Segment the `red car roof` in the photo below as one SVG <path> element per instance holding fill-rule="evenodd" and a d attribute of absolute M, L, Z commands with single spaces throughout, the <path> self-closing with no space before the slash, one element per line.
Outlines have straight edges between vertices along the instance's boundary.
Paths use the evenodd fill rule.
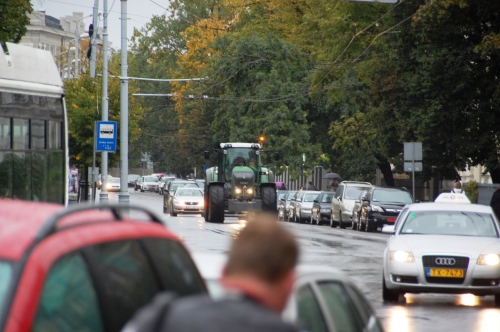
<path fill-rule="evenodd" d="M 6 199 L 0 199 L 0 259 L 13 260 L 19 260 L 23 254 L 34 241 L 42 226 L 52 215 L 64 209 L 62 205 Z M 71 225 L 84 224 L 86 228 L 94 228 L 94 240 L 87 233 L 85 242 L 92 243 L 99 238 L 115 239 L 147 237 L 166 237 L 178 240 L 180 239 L 160 224 L 128 221 L 115 221 L 113 215 L 109 212 L 94 210 L 89 210 L 75 213 L 60 220 L 57 224 L 59 231 Z M 82 238 L 78 241 L 81 245 Z M 65 245 L 72 246 L 69 242 Z"/>

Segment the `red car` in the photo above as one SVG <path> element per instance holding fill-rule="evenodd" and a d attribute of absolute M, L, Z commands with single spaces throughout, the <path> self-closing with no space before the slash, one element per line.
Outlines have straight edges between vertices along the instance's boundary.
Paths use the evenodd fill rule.
<path fill-rule="evenodd" d="M 20 331 L 119 331 L 138 309 L 149 302 L 157 293 L 165 290 L 174 291 L 181 296 L 207 291 L 205 284 L 181 240 L 163 225 L 160 218 L 143 208 L 116 204 L 76 206 L 66 209 L 59 205 L 2 199 L 0 205 L 0 329 L 7 332 Z M 151 222 L 140 221 L 122 215 L 124 207 L 128 210 L 142 210 Z"/>

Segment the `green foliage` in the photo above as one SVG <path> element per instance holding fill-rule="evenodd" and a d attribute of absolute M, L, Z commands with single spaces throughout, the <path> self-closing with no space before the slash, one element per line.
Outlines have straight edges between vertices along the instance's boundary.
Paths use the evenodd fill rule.
<path fill-rule="evenodd" d="M 66 102 L 68 111 L 69 135 L 70 163 L 78 165 L 92 165 L 94 139 L 94 123 L 102 119 L 102 108 L 101 104 L 102 98 L 102 80 L 99 78 L 91 78 L 87 73 L 78 75 L 80 77 L 64 81 L 65 85 Z M 108 153 L 108 160 L 109 166 L 118 163 L 120 156 L 120 80 L 110 78 L 108 82 L 108 97 L 109 121 L 118 121 L 118 136 L 117 149 L 116 153 Z M 135 100 L 130 98 L 128 111 L 129 115 L 129 141 L 134 142 L 139 136 L 141 131 L 138 123 L 142 118 L 144 110 L 140 104 Z M 120 54 L 114 51 L 111 55 L 108 68 L 111 73 L 119 73 Z M 137 91 L 132 84 L 128 87 L 130 96 Z M 97 72 L 103 69 L 100 62 L 98 63 Z M 83 69 L 84 72 L 89 70 Z"/>
<path fill-rule="evenodd" d="M 472 203 L 477 203 L 478 195 L 478 182 L 471 180 L 472 181 L 468 181 L 464 186 L 464 189 L 465 193 L 471 202 Z"/>
<path fill-rule="evenodd" d="M 11 42 L 18 43 L 25 34 L 26 34 L 27 30 L 26 26 L 30 23 L 29 15 L 33 10 L 30 0 L 0 0 L 0 42 Z"/>

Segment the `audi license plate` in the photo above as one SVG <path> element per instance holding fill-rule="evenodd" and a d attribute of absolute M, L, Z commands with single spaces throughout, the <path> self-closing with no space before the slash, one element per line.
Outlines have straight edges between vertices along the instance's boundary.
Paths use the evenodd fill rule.
<path fill-rule="evenodd" d="M 426 271 L 426 276 L 431 277 L 436 277 L 455 278 L 464 278 L 464 270 L 462 269 L 455 269 L 435 268 L 427 268 Z"/>
<path fill-rule="evenodd" d="M 197 209 L 197 206 L 188 206 L 190 205 L 186 206 L 186 209 Z"/>

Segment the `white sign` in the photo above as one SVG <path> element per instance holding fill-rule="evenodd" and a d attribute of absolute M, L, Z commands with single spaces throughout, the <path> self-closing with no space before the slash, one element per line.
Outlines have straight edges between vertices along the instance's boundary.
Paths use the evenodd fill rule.
<path fill-rule="evenodd" d="M 114 137 L 114 125 L 112 124 L 101 124 L 99 134 L 99 138 L 106 139 L 113 139 Z"/>
<path fill-rule="evenodd" d="M 465 194 L 453 193 L 442 193 L 436 198 L 434 202 L 439 203 L 471 203 L 467 196 Z"/>

